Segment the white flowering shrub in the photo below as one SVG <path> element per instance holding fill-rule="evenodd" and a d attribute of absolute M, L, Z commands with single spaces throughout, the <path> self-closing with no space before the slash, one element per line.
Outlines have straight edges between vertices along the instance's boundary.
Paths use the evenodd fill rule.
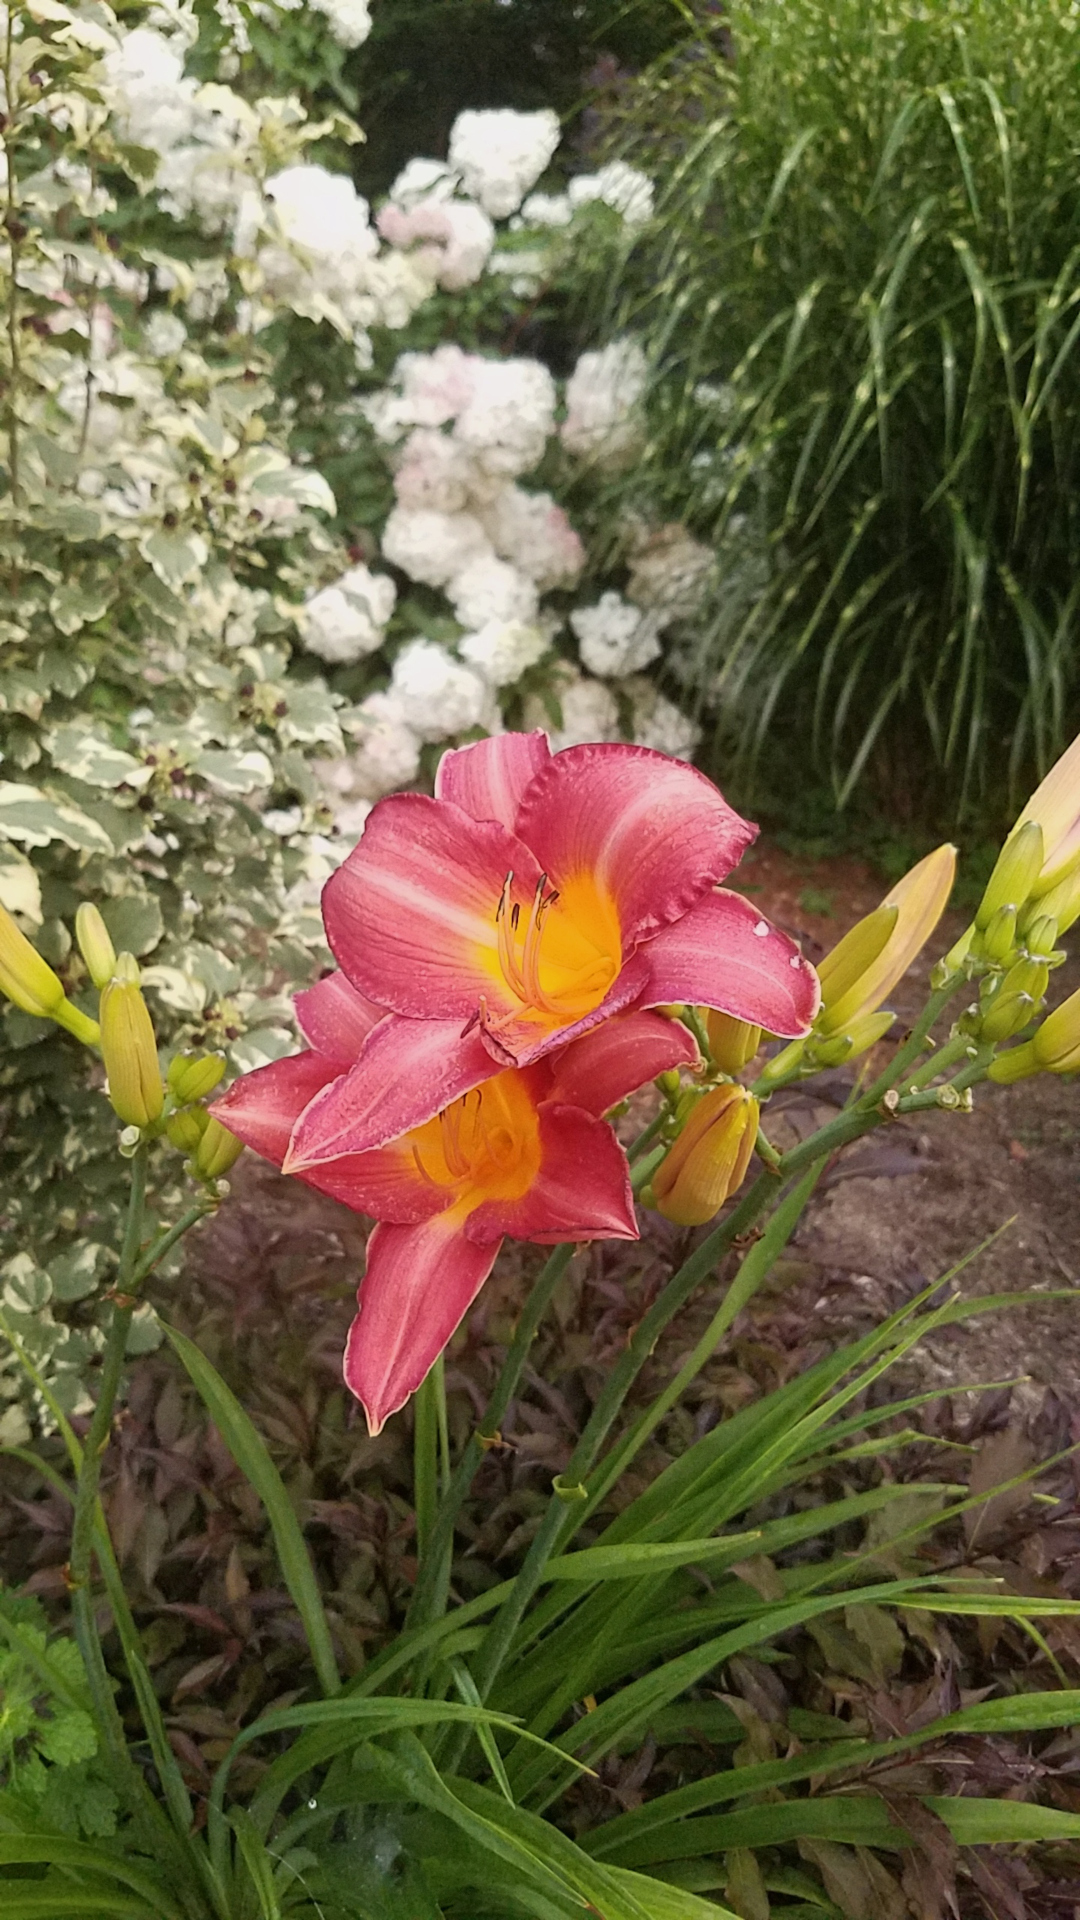
<path fill-rule="evenodd" d="M 610 515 L 604 492 L 641 446 L 646 365 L 632 340 L 585 351 L 564 384 L 536 354 L 503 349 L 558 282 L 583 235 L 630 235 L 651 210 L 651 183 L 619 164 L 573 180 L 564 194 L 538 189 L 559 137 L 553 113 L 460 115 L 446 161 L 415 159 L 373 217 L 346 170 L 355 128 L 343 115 L 313 120 L 298 89 L 279 85 L 285 61 L 320 84 L 370 25 L 362 0 L 283 8 L 264 0 L 197 11 L 178 0 L 117 16 L 102 0 L 32 0 L 0 15 L 3 219 L 0 235 L 0 556 L 0 896 L 79 999 L 83 966 L 69 934 L 81 898 L 100 900 L 116 944 L 138 954 L 169 1046 L 211 1045 L 245 1068 L 294 1046 L 286 996 L 324 961 L 317 892 L 381 795 L 425 778 L 444 743 L 521 722 L 548 726 L 556 743 L 627 736 L 689 756 L 695 729 L 644 675 L 669 628 L 684 618 L 711 559 L 681 528 Z M 6 1187 L 0 1234 L 19 1240 L 32 1210 L 39 1265 L 12 1257 L 0 1273 L 0 1308 L 70 1408 L 96 1340 L 92 1296 L 108 1279 L 116 1150 L 66 1039 L 28 1015 L 7 1011 L 0 1060 Z"/>

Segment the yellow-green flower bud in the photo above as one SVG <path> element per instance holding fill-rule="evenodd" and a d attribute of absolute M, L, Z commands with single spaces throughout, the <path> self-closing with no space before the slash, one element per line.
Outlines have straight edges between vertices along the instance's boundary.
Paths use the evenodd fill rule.
<path fill-rule="evenodd" d="M 1048 960 L 1054 957 L 1056 941 L 1059 931 L 1057 921 L 1050 915 L 1041 914 L 1031 924 L 1024 936 L 1024 944 L 1030 955 Z"/>
<path fill-rule="evenodd" d="M 759 1110 L 757 1100 L 742 1087 L 730 1083 L 711 1090 L 700 1099 L 664 1161 L 653 1174 L 652 1185 L 657 1209 L 667 1218 L 682 1226 L 700 1225 L 711 1219 L 743 1180 L 757 1137 Z"/>
<path fill-rule="evenodd" d="M 227 1173 L 243 1151 L 243 1142 L 225 1128 L 214 1116 L 210 1115 L 198 1146 L 192 1158 L 195 1169 L 204 1179 L 219 1179 Z"/>
<path fill-rule="evenodd" d="M 100 1011 L 101 1049 L 108 1079 L 109 1098 L 116 1113 L 126 1124 L 146 1128 L 159 1119 L 164 1103 L 165 1091 L 160 1071 L 154 1028 L 139 985 L 139 968 L 132 954 L 120 953 L 113 976 L 101 994 Z"/>
<path fill-rule="evenodd" d="M 1032 1018 L 1036 1010 L 1036 1001 L 1030 994 L 1020 991 L 1000 992 L 979 1022 L 979 1037 L 983 1042 L 994 1043 L 1011 1037 L 1020 1031 Z"/>
<path fill-rule="evenodd" d="M 884 951 L 899 919 L 899 906 L 883 904 L 855 924 L 817 968 L 822 991 L 822 1006 L 827 1014 L 855 988 L 869 969 Z M 819 1025 L 826 1030 L 826 1022 L 819 1018 Z M 835 1027 L 830 1023 L 827 1030 L 836 1031 Z"/>
<path fill-rule="evenodd" d="M 720 1011 L 709 1009 L 705 1011 L 705 1025 L 713 1061 L 723 1071 L 734 1076 L 741 1073 L 761 1048 L 762 1028 L 737 1019 Z"/>
<path fill-rule="evenodd" d="M 807 1048 L 807 1040 L 800 1039 L 792 1042 L 767 1062 L 760 1075 L 758 1084 L 766 1091 L 786 1080 L 799 1066 L 805 1056 Z"/>
<path fill-rule="evenodd" d="M 189 1156 L 193 1155 L 201 1140 L 209 1120 L 209 1115 L 204 1107 L 189 1107 L 168 1116 L 165 1129 L 168 1140 L 176 1148 Z"/>
<path fill-rule="evenodd" d="M 1063 1064 L 1080 1051 L 1080 990 L 1077 990 L 1048 1015 L 1037 1030 L 1031 1044 L 1041 1067 L 1052 1072 L 1070 1072 L 1076 1070 L 1072 1065 Z"/>
<path fill-rule="evenodd" d="M 1028 820 L 1010 835 L 999 855 L 976 914 L 975 924 L 979 931 L 985 930 L 1001 906 L 1010 905 L 1019 911 L 1028 899 L 1039 876 L 1044 857 L 1044 844 L 1042 828 L 1036 820 Z"/>
<path fill-rule="evenodd" d="M 999 907 L 992 917 L 981 936 L 982 951 L 987 958 L 998 963 L 1003 962 L 1014 948 L 1016 941 L 1017 909 L 1012 904 Z"/>
<path fill-rule="evenodd" d="M 895 1013 L 885 1010 L 878 1013 L 864 1016 L 852 1023 L 848 1030 L 847 1037 L 851 1043 L 848 1059 L 857 1058 L 869 1050 L 888 1033 L 896 1018 Z"/>
<path fill-rule="evenodd" d="M 167 1084 L 179 1106 L 206 1099 L 219 1083 L 225 1071 L 225 1059 L 221 1054 L 202 1055 L 176 1055 L 170 1063 L 167 1075 Z"/>
<path fill-rule="evenodd" d="M 116 956 L 112 941 L 98 908 L 90 902 L 83 902 L 77 910 L 75 926 L 77 943 L 95 987 L 100 990 L 105 988 L 113 976 L 116 964 Z"/>
<path fill-rule="evenodd" d="M 1032 1042 L 1028 1041 L 995 1057 L 988 1070 L 988 1078 L 997 1084 L 1009 1085 L 1031 1076 L 1042 1070 Z"/>
<path fill-rule="evenodd" d="M 1056 921 L 1058 937 L 1068 930 L 1080 916 L 1080 866 L 1068 874 L 1040 896 L 1030 902 L 1026 914 L 1021 919 L 1021 932 L 1026 935 L 1026 924 L 1042 916 L 1050 916 Z"/>
<path fill-rule="evenodd" d="M 21 931 L 12 916 L 0 905 L 0 991 L 17 1007 L 29 1014 L 43 1018 L 55 1017 L 65 998 L 63 985 L 57 975 Z"/>
<path fill-rule="evenodd" d="M 1018 992 L 1027 994 L 1035 1001 L 1041 1000 L 1046 994 L 1050 970 L 1044 961 L 1037 959 L 1025 959 L 1015 963 L 1006 974 L 1002 983 L 1002 992 L 1006 994 Z"/>
<path fill-rule="evenodd" d="M 671 1069 L 661 1072 L 657 1077 L 657 1084 L 664 1096 L 671 1104 L 678 1099 L 682 1085 L 681 1077 L 677 1069 Z"/>

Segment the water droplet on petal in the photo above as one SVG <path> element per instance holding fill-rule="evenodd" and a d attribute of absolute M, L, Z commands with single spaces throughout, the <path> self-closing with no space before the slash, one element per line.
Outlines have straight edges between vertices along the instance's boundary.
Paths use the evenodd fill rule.
<path fill-rule="evenodd" d="M 771 930 L 768 923 L 762 919 L 757 922 L 752 930 L 755 936 L 762 937 L 767 937 Z"/>
<path fill-rule="evenodd" d="M 791 956 L 789 960 L 789 965 L 796 970 L 800 970 L 804 964 L 801 956 L 797 954 Z"/>

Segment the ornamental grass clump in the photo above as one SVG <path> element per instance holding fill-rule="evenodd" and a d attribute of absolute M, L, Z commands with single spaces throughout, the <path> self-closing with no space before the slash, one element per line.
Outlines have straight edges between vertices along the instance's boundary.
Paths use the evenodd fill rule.
<path fill-rule="evenodd" d="M 651 455 L 659 487 L 718 552 L 718 581 L 695 642 L 675 649 L 671 668 L 720 720 L 724 747 L 755 756 L 777 723 L 811 745 L 842 803 L 873 768 L 886 791 L 914 796 L 925 777 L 961 800 L 996 796 L 1004 766 L 1013 790 L 1060 752 L 1075 713 L 1078 549 L 1072 502 L 1077 482 L 1077 247 L 1080 242 L 1075 12 L 1067 0 L 738 0 L 728 11 L 735 58 L 704 57 L 685 73 L 700 133 L 678 161 L 662 199 L 656 236 L 627 263 L 622 323 L 638 327 L 660 360 Z M 677 69 L 659 98 L 673 116 L 680 99 Z"/>
<path fill-rule="evenodd" d="M 0 1734 L 0 1863 L 6 1920 L 103 1913 L 135 1920 L 522 1920 L 573 1920 L 721 1920 L 770 1909 L 771 1895 L 867 1884 L 899 1915 L 941 1857 L 963 1872 L 963 1848 L 1080 1838 L 1080 1814 L 988 1793 L 878 1792 L 874 1768 L 927 1744 L 1070 1726 L 1080 1699 L 1069 1687 L 979 1697 L 891 1739 L 837 1738 L 833 1720 L 806 1713 L 797 1748 L 760 1747 L 717 1692 L 751 1652 L 763 1666 L 798 1633 L 859 1646 L 886 1677 L 956 1620 L 1016 1623 L 1044 1650 L 1040 1622 L 1080 1614 L 1080 1602 L 1025 1590 L 981 1562 L 931 1570 L 919 1549 L 933 1525 L 963 1518 L 988 1492 L 889 1477 L 852 1491 L 844 1463 L 919 1437 L 892 1424 L 920 1401 L 883 1402 L 877 1383 L 926 1335 L 1017 1298 L 972 1299 L 938 1282 L 873 1331 L 698 1435 L 644 1488 L 634 1464 L 774 1269 L 828 1163 L 847 1145 L 909 1113 L 957 1125 L 1002 1055 L 994 1017 L 1033 950 L 986 936 L 998 906 L 934 966 L 924 1009 L 895 1048 L 879 1047 L 834 1116 L 782 1153 L 766 1133 L 772 1091 L 816 1072 L 822 1035 L 819 979 L 790 941 L 717 886 L 755 833 L 698 773 L 642 749 L 610 744 L 553 755 L 537 736 L 506 734 L 445 756 L 435 798 L 386 799 L 323 901 L 340 968 L 298 997 L 308 1048 L 240 1078 L 218 1099 L 215 1055 L 163 1058 L 133 956 L 109 952 L 92 911 L 75 929 L 101 983 L 80 1039 L 100 1056 L 130 1197 L 92 1415 L 80 1434 L 51 1393 L 6 1306 L 0 1330 L 46 1406 L 64 1451 L 61 1464 L 20 1445 L 17 1457 L 72 1505 L 66 1618 L 51 1635 L 38 1607 L 0 1589 L 0 1680 L 10 1707 Z M 304 1684 L 237 1725 L 198 1781 L 182 1763 L 98 1497 L 141 1294 L 168 1252 L 228 1196 L 223 1178 L 243 1143 L 376 1220 L 341 1366 L 374 1436 L 412 1394 L 416 1557 L 407 1620 L 370 1658 L 326 1608 L 295 1506 L 253 1421 L 199 1346 L 172 1324 L 164 1281 L 156 1320 L 253 1498 L 261 1499 L 307 1655 Z M 520 1566 L 463 1601 L 454 1542 L 482 1456 L 495 1446 L 577 1242 L 638 1235 L 632 1197 L 699 1227 L 613 1361 L 571 1454 L 535 1513 Z M 441 1353 L 507 1234 L 553 1246 L 528 1292 L 487 1407 L 452 1446 Z M 953 854 L 931 854 L 823 967 L 858 1025 L 941 917 Z M 581 1786 L 619 1754 L 678 1742 L 705 1714 L 710 1769 L 596 1824 Z M 699 1339 L 660 1390 L 629 1400 L 660 1337 L 695 1297 L 713 1311 Z M 65 1017 L 31 944 L 2 924 L 5 988 Z M 1067 1002 L 1044 1020 L 1034 999 L 1019 1041 L 1056 1072 L 1080 1025 Z M 147 1222 L 148 1171 L 180 1148 L 189 1204 L 161 1229 Z M 611 1125 L 626 1094 L 653 1076 L 659 1096 L 652 1120 L 624 1147 Z M 1021 923 L 1039 870 L 1008 857 L 991 884 Z M 756 1070 L 766 1019 L 791 1041 Z M 841 1493 L 808 1505 L 804 1492 L 838 1475 Z M 417 801 L 432 831 L 409 842 Z"/>

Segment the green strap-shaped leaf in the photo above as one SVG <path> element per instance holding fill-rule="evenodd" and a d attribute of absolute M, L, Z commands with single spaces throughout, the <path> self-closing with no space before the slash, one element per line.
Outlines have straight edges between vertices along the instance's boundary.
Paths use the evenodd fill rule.
<path fill-rule="evenodd" d="M 234 1460 L 256 1490 L 266 1510 L 283 1576 L 301 1619 L 322 1691 L 329 1696 L 339 1692 L 341 1684 L 329 1629 L 311 1559 L 287 1491 L 266 1446 L 247 1413 L 200 1349 L 176 1329 L 165 1325 L 166 1335 L 194 1384 Z"/>

